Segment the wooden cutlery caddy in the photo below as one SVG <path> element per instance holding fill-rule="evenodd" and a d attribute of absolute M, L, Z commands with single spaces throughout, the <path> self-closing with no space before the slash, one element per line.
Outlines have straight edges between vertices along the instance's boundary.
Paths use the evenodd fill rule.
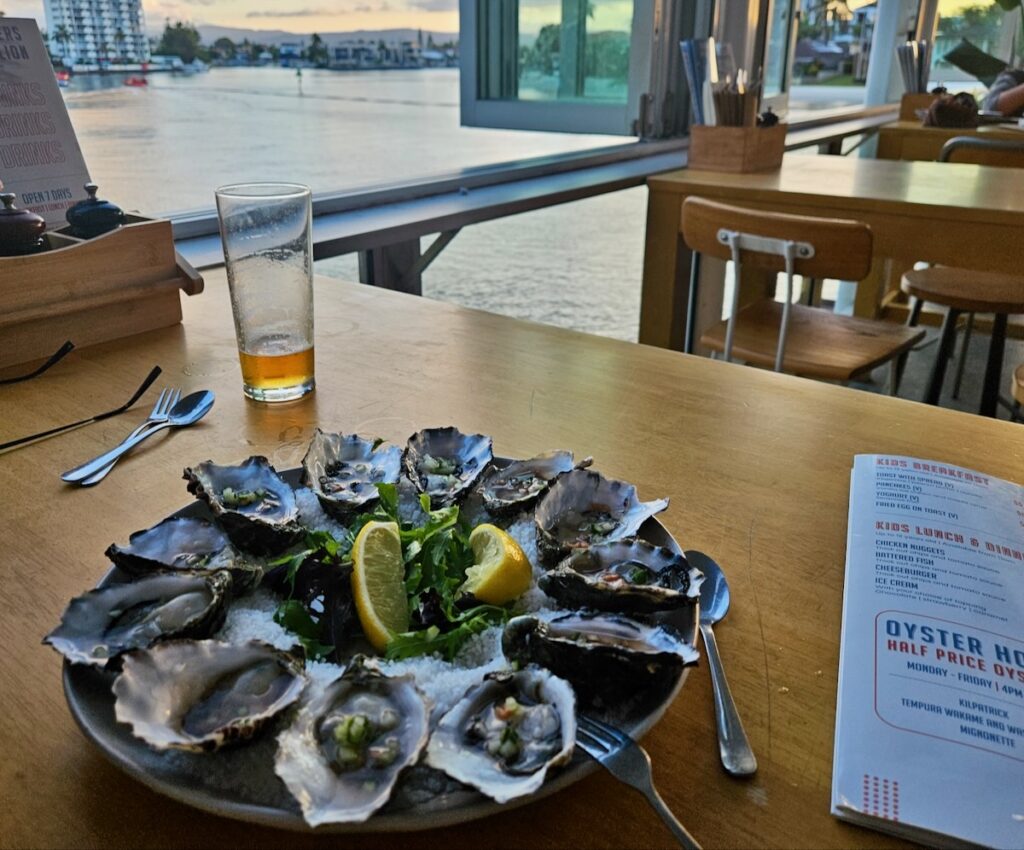
<path fill-rule="evenodd" d="M 771 127 L 747 126 L 692 125 L 688 157 L 688 164 L 690 168 L 722 172 L 745 173 L 777 170 L 781 166 L 788 124 L 781 123 Z"/>
<path fill-rule="evenodd" d="M 48 357 L 67 339 L 81 347 L 177 324 L 182 318 L 179 290 L 191 296 L 203 292 L 203 279 L 175 250 L 171 222 L 128 214 L 122 227 L 86 241 L 57 230 L 46 234 L 49 250 L 29 255 L 0 258 L 0 368 Z"/>

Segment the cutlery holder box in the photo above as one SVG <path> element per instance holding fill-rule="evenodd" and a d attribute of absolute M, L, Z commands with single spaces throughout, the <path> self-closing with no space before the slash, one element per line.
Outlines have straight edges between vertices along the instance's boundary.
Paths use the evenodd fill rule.
<path fill-rule="evenodd" d="M 899 120 L 904 121 L 915 121 L 920 123 L 922 120 L 918 112 L 921 111 L 927 111 L 937 96 L 929 93 L 904 93 L 901 99 L 899 116 Z"/>
<path fill-rule="evenodd" d="M 784 152 L 787 124 L 781 123 L 771 127 L 745 126 L 741 127 L 693 125 L 691 129 L 688 163 L 690 168 L 724 172 L 741 173 L 771 171 L 780 168 Z"/>
<path fill-rule="evenodd" d="M 48 249 L 35 254 L 0 258 L 0 368 L 49 357 L 67 339 L 82 347 L 177 324 L 182 318 L 179 290 L 193 296 L 203 291 L 203 278 L 175 250 L 171 222 L 127 214 L 123 227 L 85 241 L 58 230 L 47 232 Z"/>

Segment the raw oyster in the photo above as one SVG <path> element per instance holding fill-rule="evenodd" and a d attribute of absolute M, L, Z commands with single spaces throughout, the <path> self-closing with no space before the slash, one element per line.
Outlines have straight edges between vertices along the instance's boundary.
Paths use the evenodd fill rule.
<path fill-rule="evenodd" d="M 538 553 L 546 565 L 553 566 L 573 550 L 633 536 L 648 518 L 668 507 L 668 499 L 660 499 L 645 503 L 638 500 L 636 487 L 625 482 L 609 479 L 594 471 L 574 469 L 559 476 L 540 501 L 535 513 Z"/>
<path fill-rule="evenodd" d="M 583 704 L 603 707 L 620 705 L 639 692 L 652 696 L 659 686 L 673 686 L 684 666 L 697 662 L 698 652 L 672 627 L 619 615 L 596 612 L 572 612 L 557 615 L 548 620 L 530 614 L 514 618 L 505 626 L 502 641 L 503 653 L 512 661 L 537 664 L 568 680 Z"/>
<path fill-rule="evenodd" d="M 593 462 L 589 457 L 574 465 L 572 451 L 555 451 L 529 459 L 514 461 L 506 466 L 492 469 L 483 479 L 478 488 L 485 508 L 493 515 L 501 515 L 527 508 L 543 493 L 557 476 L 574 468 L 585 468 Z"/>
<path fill-rule="evenodd" d="M 538 584 L 543 591 L 569 608 L 589 608 L 627 613 L 650 613 L 675 610 L 694 603 L 698 599 L 703 573 L 690 566 L 683 554 L 640 540 L 623 540 L 593 546 L 573 552 L 553 570 L 540 577 Z"/>
<path fill-rule="evenodd" d="M 222 466 L 206 461 L 193 468 L 186 468 L 183 476 L 188 482 L 188 490 L 207 504 L 234 544 L 245 550 L 258 554 L 270 554 L 282 551 L 297 540 L 304 532 L 297 522 L 298 508 L 293 490 L 278 474 L 265 457 L 253 456 L 237 466 Z"/>
<path fill-rule="evenodd" d="M 298 699 L 306 682 L 296 660 L 291 656 L 257 640 L 238 645 L 211 640 L 201 641 L 171 641 L 125 656 L 123 671 L 113 684 L 116 720 L 132 725 L 132 732 L 157 750 L 176 749 L 198 752 L 215 750 L 228 743 L 248 740 L 271 719 Z"/>
<path fill-rule="evenodd" d="M 387 677 L 356 655 L 343 675 L 303 702 L 293 723 L 279 735 L 275 771 L 301 806 L 306 822 L 312 826 L 326 823 L 361 822 L 386 803 L 402 770 L 416 762 L 428 736 L 429 706 L 409 677 Z"/>
<path fill-rule="evenodd" d="M 401 449 L 396 446 L 379 446 L 379 441 L 358 436 L 324 432 L 317 428 L 303 462 L 305 483 L 313 490 L 325 511 L 336 518 L 342 518 L 378 497 L 377 483 L 397 483 L 401 473 Z"/>
<path fill-rule="evenodd" d="M 567 763 L 572 757 L 576 737 L 575 696 L 568 682 L 532 664 L 518 672 L 496 672 L 488 674 L 442 717 L 428 744 L 426 762 L 464 783 L 472 785 L 499 803 L 533 792 L 542 785 L 550 768 Z"/>
<path fill-rule="evenodd" d="M 206 637 L 220 627 L 225 618 L 225 599 L 232 582 L 226 571 L 202 574 L 180 572 L 154 574 L 130 583 L 121 583 L 90 591 L 72 600 L 62 616 L 61 624 L 44 638 L 44 642 L 52 646 L 74 664 L 104 665 L 111 659 L 129 651 L 148 647 L 160 640 L 178 637 Z"/>
<path fill-rule="evenodd" d="M 403 455 L 403 464 L 409 478 L 419 491 L 429 496 L 432 508 L 450 505 L 462 499 L 493 458 L 491 437 L 483 435 L 464 435 L 455 427 L 424 429 L 410 437 Z"/>
<path fill-rule="evenodd" d="M 263 574 L 262 567 L 241 555 L 221 528 L 211 522 L 191 517 L 171 517 L 150 528 L 132 533 L 126 546 L 110 545 L 104 553 L 120 568 L 131 575 L 142 576 L 161 570 L 187 570 L 208 572 L 226 568 L 232 573 L 234 594 L 243 594 L 259 584 Z"/>

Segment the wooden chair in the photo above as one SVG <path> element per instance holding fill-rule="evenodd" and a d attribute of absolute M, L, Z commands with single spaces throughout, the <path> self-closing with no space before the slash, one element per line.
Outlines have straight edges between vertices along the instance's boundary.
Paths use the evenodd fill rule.
<path fill-rule="evenodd" d="M 1024 364 L 1020 364 L 1016 369 L 1013 376 L 1011 386 L 1012 401 L 1011 410 L 1011 419 L 1014 421 L 1024 421 L 1022 417 L 1022 405 L 1024 405 Z"/>
<path fill-rule="evenodd" d="M 836 315 L 830 311 L 793 303 L 793 275 L 858 281 L 867 276 L 871 265 L 873 241 L 869 226 L 860 222 L 790 215 L 743 209 L 691 196 L 683 203 L 681 229 L 684 240 L 693 250 L 735 263 L 737 279 L 730 318 L 703 333 L 700 343 L 730 360 L 733 355 L 749 363 L 803 376 L 846 382 L 887 362 L 892 362 L 925 336 L 923 331 L 873 320 Z M 772 272 L 786 272 L 786 300 L 779 304 L 771 295 L 739 309 L 740 265 Z M 899 372 L 894 367 L 891 391 L 895 394 Z"/>
<path fill-rule="evenodd" d="M 963 313 L 993 313 L 994 317 L 979 414 L 995 417 L 997 411 L 1008 314 L 1024 313 L 1024 277 L 995 273 L 985 273 L 940 266 L 905 272 L 902 278 L 901 290 L 912 297 L 908 326 L 916 326 L 925 301 L 947 306 L 937 353 L 924 399 L 925 403 L 937 405 L 941 395 L 947 362 L 953 354 L 959 317 Z"/>

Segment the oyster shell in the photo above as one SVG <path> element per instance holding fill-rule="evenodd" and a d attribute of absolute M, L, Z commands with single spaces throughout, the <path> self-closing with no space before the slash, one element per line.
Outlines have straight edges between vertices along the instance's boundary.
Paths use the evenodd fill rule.
<path fill-rule="evenodd" d="M 123 671 L 113 683 L 116 720 L 132 725 L 132 732 L 157 750 L 176 749 L 199 752 L 215 750 L 228 743 L 248 740 L 269 721 L 299 698 L 306 681 L 295 658 L 257 640 L 238 645 L 211 640 L 166 642 L 147 650 L 125 655 Z"/>
<path fill-rule="evenodd" d="M 232 584 L 231 577 L 226 571 L 205 574 L 185 573 L 159 573 L 128 583 L 121 583 L 90 591 L 71 600 L 61 619 L 61 624 L 43 639 L 74 664 L 105 665 L 109 660 L 129 651 L 148 647 L 158 641 L 172 638 L 205 637 L 216 631 L 224 621 L 226 596 Z"/>
<path fill-rule="evenodd" d="M 403 455 L 403 464 L 409 478 L 419 491 L 429 496 L 432 508 L 450 505 L 462 499 L 490 463 L 493 457 L 491 437 L 479 434 L 466 435 L 453 427 L 424 429 L 410 437 Z"/>
<path fill-rule="evenodd" d="M 226 533 L 218 526 L 208 521 L 191 517 L 171 517 L 150 528 L 134 532 L 126 546 L 111 544 L 104 553 L 120 568 L 133 576 L 142 576 L 163 570 L 186 570 L 207 572 L 228 568 L 234 581 L 233 587 L 235 594 L 242 594 L 258 585 L 263 575 L 263 568 L 245 557 L 232 545 Z"/>
<path fill-rule="evenodd" d="M 562 614 L 546 619 L 533 615 L 518 616 L 507 623 L 502 637 L 502 648 L 506 657 L 524 664 L 537 664 L 568 680 L 582 703 L 600 707 L 620 706 L 639 692 L 652 699 L 658 688 L 673 685 L 686 665 L 696 663 L 699 654 L 673 627 L 620 615 L 582 611 Z"/>
<path fill-rule="evenodd" d="M 561 474 L 574 468 L 583 468 L 592 464 L 592 458 L 587 458 L 575 465 L 573 453 L 568 451 L 554 451 L 533 458 L 515 461 L 503 467 L 491 469 L 481 481 L 477 489 L 488 512 L 494 515 L 501 515 L 527 508 L 548 488 L 551 482 Z"/>
<path fill-rule="evenodd" d="M 488 674 L 442 717 L 428 744 L 426 762 L 460 781 L 475 787 L 499 803 L 533 792 L 542 785 L 550 768 L 567 763 L 572 757 L 576 735 L 575 696 L 568 682 L 532 664 L 518 672 L 496 672 Z"/>
<path fill-rule="evenodd" d="M 545 565 L 552 566 L 576 549 L 633 536 L 648 518 L 667 508 L 668 499 L 660 499 L 645 503 L 638 500 L 636 487 L 625 482 L 605 478 L 598 472 L 582 469 L 574 469 L 559 476 L 539 502 L 535 513 L 538 553 Z"/>
<path fill-rule="evenodd" d="M 281 552 L 300 537 L 303 531 L 297 521 L 298 509 L 294 492 L 263 456 L 253 456 L 237 466 L 221 466 L 208 461 L 184 470 L 184 477 L 188 482 L 188 490 L 207 504 L 234 544 L 247 551 L 257 554 L 271 554 Z"/>
<path fill-rule="evenodd" d="M 573 552 L 553 570 L 540 577 L 538 584 L 543 591 L 569 608 L 590 608 L 627 613 L 650 613 L 675 610 L 692 604 L 698 599 L 703 573 L 690 566 L 683 554 L 640 540 L 623 540 L 593 546 Z"/>
<path fill-rule="evenodd" d="M 379 446 L 379 441 L 358 436 L 324 432 L 317 428 L 303 461 L 304 481 L 313 490 L 325 511 L 336 518 L 342 518 L 379 497 L 376 484 L 397 482 L 400 476 L 402 450 L 396 446 Z"/>
<path fill-rule="evenodd" d="M 366 663 L 365 658 L 356 655 L 343 675 L 303 702 L 293 723 L 279 735 L 275 771 L 301 806 L 306 822 L 312 826 L 326 823 L 361 822 L 386 803 L 402 770 L 416 762 L 428 736 L 429 705 L 412 683 L 412 677 L 387 677 Z"/>

